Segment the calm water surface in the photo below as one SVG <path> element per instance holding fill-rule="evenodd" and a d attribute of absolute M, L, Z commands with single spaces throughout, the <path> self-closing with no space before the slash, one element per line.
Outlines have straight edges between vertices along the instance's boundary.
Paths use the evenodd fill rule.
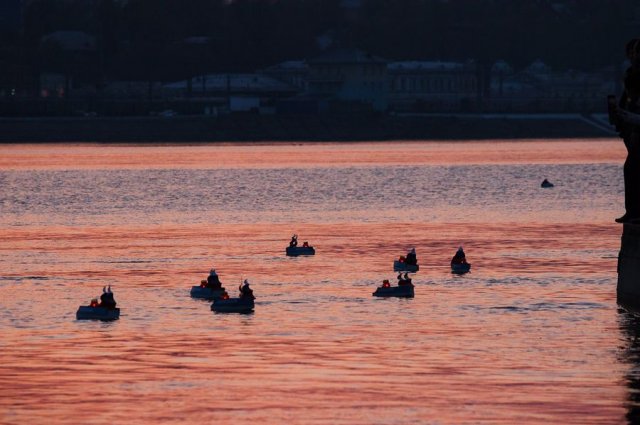
<path fill-rule="evenodd" d="M 0 423 L 253 423 L 282 424 L 633 423 L 638 417 L 640 378 L 640 320 L 618 309 L 615 302 L 616 262 L 621 230 L 612 220 L 623 212 L 622 144 L 614 140 L 597 141 L 357 144 L 146 146 L 0 145 Z M 225 286 L 233 292 L 242 278 L 250 278 L 257 298 L 255 314 L 214 314 L 207 303 L 189 298 L 189 288 L 205 277 L 210 267 L 216 267 Z M 392 260 L 415 246 L 422 269 L 415 278 L 415 299 L 373 299 L 371 293 L 384 277 L 395 281 Z M 109 323 L 75 321 L 75 309 L 100 293 L 104 284 L 111 284 L 122 312 L 120 321 Z M 294 231 L 317 248 L 315 258 L 285 258 L 284 249 Z M 447 263 L 459 245 L 463 245 L 473 269 L 467 276 L 451 276 Z M 539 189 L 544 177 L 557 184 L 554 189 Z"/>

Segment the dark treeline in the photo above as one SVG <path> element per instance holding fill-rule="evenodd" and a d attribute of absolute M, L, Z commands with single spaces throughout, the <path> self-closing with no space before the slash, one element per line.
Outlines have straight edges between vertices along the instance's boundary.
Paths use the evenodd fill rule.
<path fill-rule="evenodd" d="M 26 75 L 35 78 L 42 71 L 69 72 L 97 81 L 122 79 L 166 81 L 180 79 L 207 72 L 250 71 L 286 60 L 310 58 L 331 45 L 357 47 L 390 60 L 458 60 L 475 59 L 487 65 L 501 58 L 519 68 L 539 58 L 555 68 L 589 70 L 620 63 L 623 58 L 623 45 L 627 38 L 639 35 L 640 11 L 637 0 L 394 0 L 127 0 L 33 0 L 23 12 L 22 26 L 0 28 L 0 65 L 24 79 Z M 61 50 L 58 46 L 43 42 L 47 35 L 57 31 L 82 31 L 96 38 L 96 49 L 91 53 L 80 55 Z"/>

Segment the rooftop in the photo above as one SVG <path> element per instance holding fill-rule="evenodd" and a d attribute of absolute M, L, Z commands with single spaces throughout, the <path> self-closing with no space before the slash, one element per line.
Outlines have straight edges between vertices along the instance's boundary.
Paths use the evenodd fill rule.
<path fill-rule="evenodd" d="M 265 75 L 259 74 L 210 74 L 203 76 L 195 77 L 192 81 L 192 91 L 197 92 L 202 90 L 203 79 L 207 91 L 222 91 L 228 89 L 232 91 L 252 91 L 256 92 L 291 91 L 297 91 L 289 85 L 280 81 Z M 187 89 L 188 85 L 188 80 L 184 80 L 163 85 L 166 89 L 180 90 Z"/>

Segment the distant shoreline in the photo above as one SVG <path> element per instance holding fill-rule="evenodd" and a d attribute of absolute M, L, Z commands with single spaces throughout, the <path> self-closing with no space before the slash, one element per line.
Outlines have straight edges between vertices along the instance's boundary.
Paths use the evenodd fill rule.
<path fill-rule="evenodd" d="M 286 116 L 234 115 L 218 117 L 202 116 L 148 117 L 56 117 L 0 118 L 0 143 L 96 142 L 101 143 L 157 143 L 256 142 L 260 143 L 277 142 L 323 142 L 426 141 L 481 140 L 603 138 L 617 136 L 603 114 L 582 115 L 577 114 L 439 114 Z"/>

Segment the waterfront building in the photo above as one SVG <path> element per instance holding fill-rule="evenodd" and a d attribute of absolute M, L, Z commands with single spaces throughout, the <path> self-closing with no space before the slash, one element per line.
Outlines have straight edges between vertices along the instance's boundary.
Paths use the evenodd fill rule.
<path fill-rule="evenodd" d="M 206 103 L 208 108 L 213 108 L 217 111 L 240 112 L 248 112 L 266 114 L 275 113 L 275 103 L 278 99 L 291 97 L 298 91 L 295 87 L 266 75 L 257 73 L 243 73 L 239 74 L 211 74 L 194 77 L 190 80 L 186 80 L 165 84 L 163 88 L 163 97 L 167 100 Z"/>
<path fill-rule="evenodd" d="M 334 49 L 308 61 L 309 70 L 307 95 L 328 101 L 332 110 L 346 112 L 369 111 L 386 111 L 388 106 L 387 61 L 379 57 L 371 55 L 356 49 Z"/>
<path fill-rule="evenodd" d="M 401 112 L 433 112 L 471 110 L 477 95 L 478 87 L 476 64 L 472 61 L 462 63 L 456 62 L 428 61 L 404 61 L 388 63 L 388 73 L 390 85 L 390 102 L 393 110 Z"/>

